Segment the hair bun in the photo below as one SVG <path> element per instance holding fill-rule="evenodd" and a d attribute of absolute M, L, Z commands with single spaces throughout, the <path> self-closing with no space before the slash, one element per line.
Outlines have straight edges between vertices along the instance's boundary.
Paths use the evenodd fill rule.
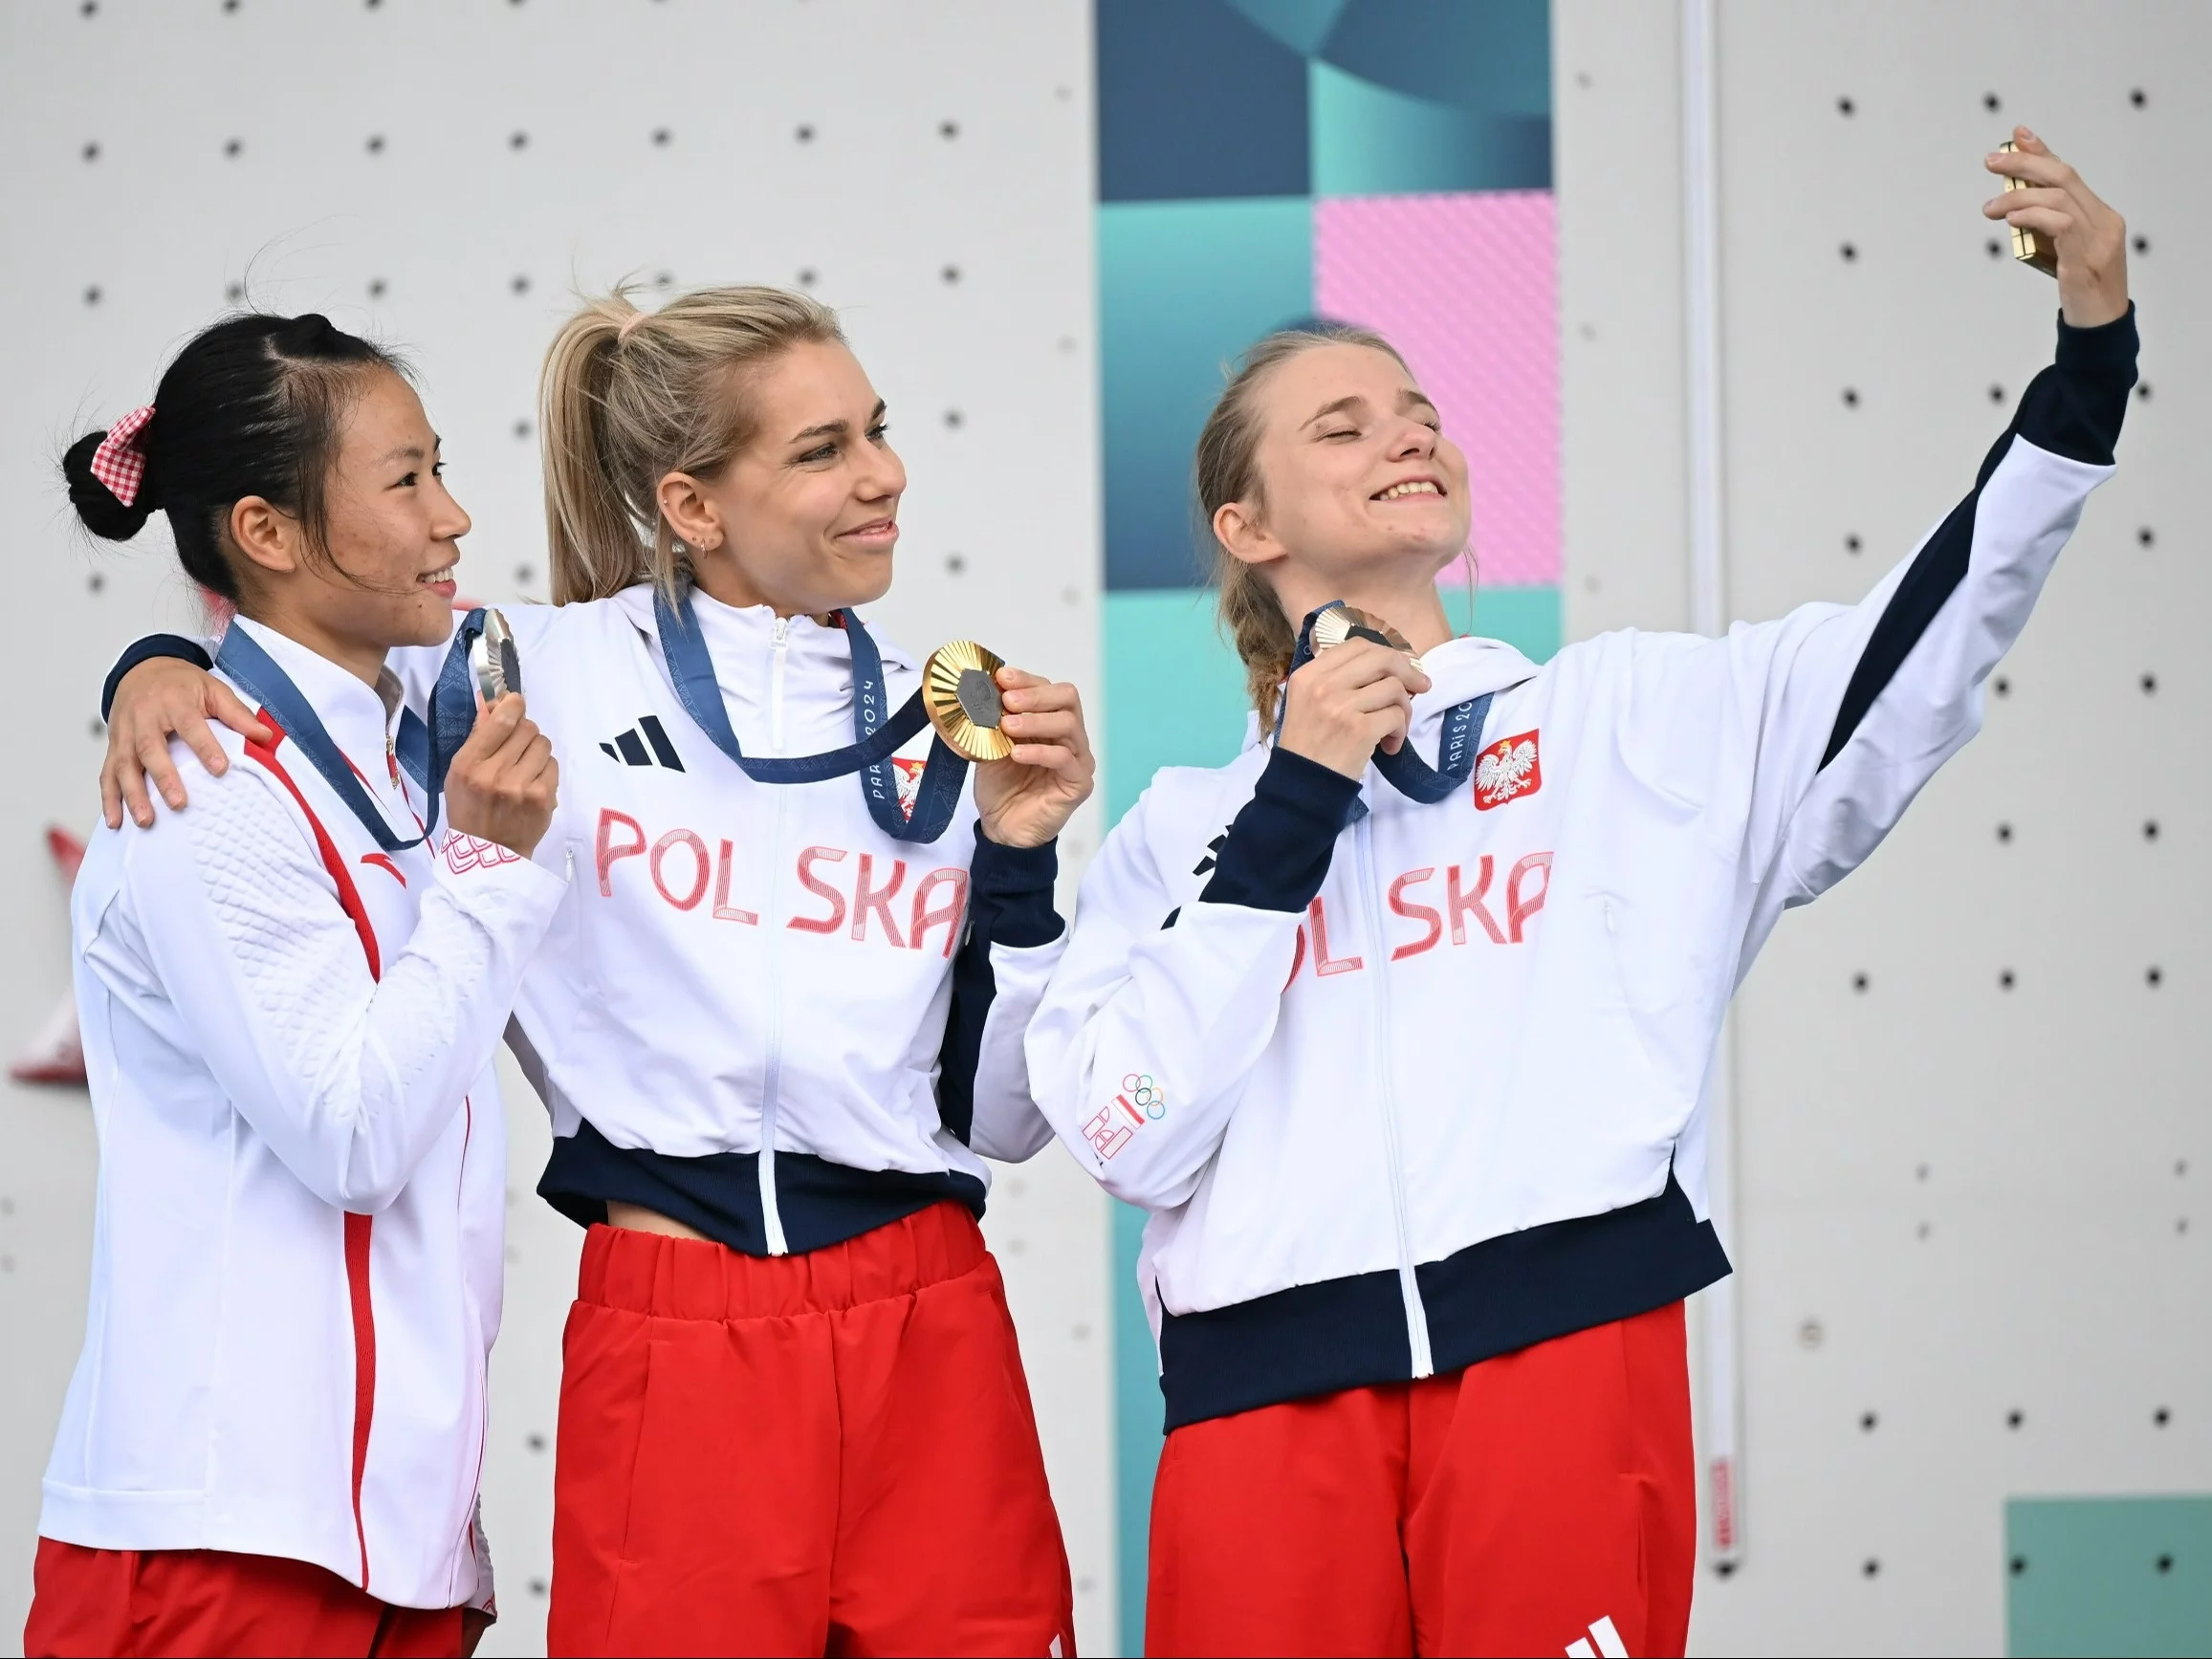
<path fill-rule="evenodd" d="M 80 438 L 67 449 L 61 465 L 72 503 L 82 525 L 93 534 L 106 539 L 121 541 L 134 538 L 159 505 L 150 468 L 134 503 L 126 507 L 91 470 L 91 461 L 107 434 L 97 430 Z"/>

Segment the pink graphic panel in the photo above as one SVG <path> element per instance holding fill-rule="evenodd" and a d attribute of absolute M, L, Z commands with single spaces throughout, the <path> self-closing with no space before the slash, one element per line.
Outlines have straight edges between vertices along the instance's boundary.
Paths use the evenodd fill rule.
<path fill-rule="evenodd" d="M 1561 569 L 1558 382 L 1554 208 L 1549 192 L 1518 191 L 1327 199 L 1316 202 L 1315 300 L 1321 315 L 1380 331 L 1397 347 L 1441 412 L 1445 432 L 1466 452 L 1470 469 L 1474 547 L 1483 585 L 1557 584 Z"/>

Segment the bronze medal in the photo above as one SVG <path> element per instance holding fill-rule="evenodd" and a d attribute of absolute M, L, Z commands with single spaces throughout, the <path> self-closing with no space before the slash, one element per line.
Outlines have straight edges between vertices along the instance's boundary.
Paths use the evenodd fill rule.
<path fill-rule="evenodd" d="M 1339 604 L 1316 614 L 1311 626 L 1311 646 L 1316 654 L 1352 640 L 1362 640 L 1403 652 L 1417 669 L 1421 666 L 1420 659 L 1405 637 L 1388 622 L 1355 607 Z"/>
<path fill-rule="evenodd" d="M 971 641 L 956 641 L 941 646 L 930 656 L 923 670 L 923 705 L 936 731 L 954 752 L 975 762 L 1005 760 L 1012 753 L 1015 744 L 1000 729 L 1005 709 L 995 676 L 1006 665 L 997 655 Z"/>

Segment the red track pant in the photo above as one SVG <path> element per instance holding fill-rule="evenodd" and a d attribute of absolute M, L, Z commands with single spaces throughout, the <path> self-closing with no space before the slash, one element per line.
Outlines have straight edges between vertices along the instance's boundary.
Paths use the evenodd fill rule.
<path fill-rule="evenodd" d="M 204 1550 L 121 1551 L 93 1549 L 41 1538 L 35 1557 L 33 1600 L 24 1634 L 24 1653 L 33 1659 L 49 1656 L 306 1656 L 458 1659 L 471 1653 L 489 1619 L 471 1608 L 414 1609 L 385 1604 L 321 1567 L 295 1560 Z"/>
<path fill-rule="evenodd" d="M 1170 1434 L 1160 1461 L 1152 1509 L 1146 1647 L 1150 1654 L 1682 1654 L 1686 1642 L 1695 1556 L 1695 1495 L 1683 1313 L 1679 1303 L 1418 1382 L 1357 1388 L 1190 1425 Z"/>
<path fill-rule="evenodd" d="M 1066 1561 L 1000 1277 L 968 1211 L 948 1201 L 847 1241 L 800 1255 L 754 1258 L 712 1243 L 598 1226 L 589 1231 L 565 1342 L 558 1435 L 549 1650 L 557 1654 L 1072 1654 L 1071 1595 Z"/>

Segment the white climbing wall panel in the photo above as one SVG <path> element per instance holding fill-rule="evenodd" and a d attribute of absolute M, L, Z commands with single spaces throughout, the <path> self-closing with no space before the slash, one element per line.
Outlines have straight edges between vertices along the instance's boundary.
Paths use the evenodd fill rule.
<path fill-rule="evenodd" d="M 2054 285 L 2013 262 L 1976 208 L 1993 189 L 1979 159 L 2021 120 L 2044 135 L 2129 217 L 2145 354 L 2115 479 L 2095 497 L 2026 636 L 1992 684 L 1985 732 L 1940 775 L 1870 865 L 1780 928 L 1738 1002 L 1738 1226 L 1744 1429 L 1743 1558 L 1730 1577 L 1700 1572 L 1693 1650 L 1750 1653 L 2004 1651 L 2008 1575 L 2005 1499 L 2212 1491 L 2212 1223 L 2207 992 L 2212 983 L 2212 788 L 2204 759 L 2212 689 L 2202 634 L 2212 592 L 2192 483 L 2202 474 L 2212 342 L 2197 144 L 2212 97 L 2212 10 L 2198 5 L 1725 0 L 1717 8 L 1727 614 L 1759 619 L 1811 599 L 1854 600 L 1963 493 L 2026 381 L 2049 359 Z M 1566 403 L 1568 633 L 1688 621 L 1676 8 L 1621 0 L 1560 0 L 1555 9 Z M 2144 1557 L 2142 1600 L 2212 1562 Z"/>
<path fill-rule="evenodd" d="M 857 349 L 887 399 L 911 478 L 896 594 L 874 611 L 879 628 L 918 650 L 964 635 L 1094 688 L 1098 586 L 1089 19 L 1082 4 L 1006 0 L 22 0 L 0 11 L 0 288 L 11 321 L 0 346 L 0 533 L 12 586 L 20 723 L 0 814 L 0 1044 L 19 1052 L 68 985 L 65 893 L 41 839 L 50 822 L 82 831 L 94 817 L 98 686 L 118 646 L 157 622 L 188 622 L 190 607 L 159 528 L 126 550 L 89 546 L 75 531 L 53 465 L 69 439 L 145 399 L 168 352 L 242 294 L 269 309 L 321 311 L 406 349 L 477 530 L 465 545 L 464 589 L 498 600 L 545 591 L 533 396 L 537 361 L 572 292 L 635 273 L 647 290 L 746 279 L 802 285 L 843 311 Z M 13 1652 L 29 1593 L 38 1479 L 82 1326 L 94 1157 L 82 1091 L 6 1084 L 0 1106 L 0 1649 Z M 1073 1564 L 1082 1645 L 1112 1651 L 1106 1220 L 1095 1187 L 1055 1147 L 1000 1179 L 987 1226 L 1006 1270 Z M 508 1326 L 497 1352 L 486 1500 L 504 1611 L 485 1652 L 541 1652 L 558 1335 L 580 1235 L 530 1194 L 546 1147 L 542 1112 L 512 1077 L 514 1200 Z M 1098 839 L 1095 817 L 1070 834 L 1071 864 Z"/>

